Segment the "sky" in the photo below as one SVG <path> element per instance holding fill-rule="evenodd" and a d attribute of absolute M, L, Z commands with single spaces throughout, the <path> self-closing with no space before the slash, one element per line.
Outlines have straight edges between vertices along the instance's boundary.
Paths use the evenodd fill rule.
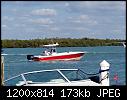
<path fill-rule="evenodd" d="M 1 4 L 1 38 L 4 39 L 17 39 L 24 40 L 33 39 L 54 38 L 56 37 L 61 38 L 82 38 L 87 37 L 87 38 L 108 39 L 126 39 L 126 2 L 124 1 L 2 1 Z"/>

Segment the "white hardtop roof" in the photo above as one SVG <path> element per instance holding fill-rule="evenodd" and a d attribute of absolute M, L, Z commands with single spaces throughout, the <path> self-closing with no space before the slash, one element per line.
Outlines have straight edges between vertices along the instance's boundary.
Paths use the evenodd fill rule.
<path fill-rule="evenodd" d="M 57 43 L 53 44 L 43 45 L 43 47 L 54 47 L 59 45 L 60 44 Z"/>

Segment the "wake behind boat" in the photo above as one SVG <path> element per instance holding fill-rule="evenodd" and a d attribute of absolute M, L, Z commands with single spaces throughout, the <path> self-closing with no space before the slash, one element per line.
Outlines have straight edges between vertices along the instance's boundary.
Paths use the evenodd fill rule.
<path fill-rule="evenodd" d="M 27 55 L 27 59 L 29 60 L 38 61 L 48 61 L 59 60 L 57 61 L 68 60 L 66 61 L 71 60 L 79 60 L 83 57 L 84 53 L 85 52 L 66 52 L 58 53 L 56 49 L 56 46 L 60 45 L 57 43 L 55 44 L 43 45 L 44 49 L 45 48 L 47 49 L 41 54 L 43 55 Z"/>

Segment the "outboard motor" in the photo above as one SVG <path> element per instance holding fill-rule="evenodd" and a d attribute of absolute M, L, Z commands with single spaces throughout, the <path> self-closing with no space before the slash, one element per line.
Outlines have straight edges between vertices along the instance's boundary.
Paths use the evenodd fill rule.
<path fill-rule="evenodd" d="M 27 59 L 29 60 L 33 60 L 34 55 L 27 55 Z"/>

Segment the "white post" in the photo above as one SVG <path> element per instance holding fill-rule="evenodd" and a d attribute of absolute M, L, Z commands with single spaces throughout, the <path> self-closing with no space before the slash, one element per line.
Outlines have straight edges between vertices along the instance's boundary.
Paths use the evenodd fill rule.
<path fill-rule="evenodd" d="M 100 64 L 100 84 L 103 86 L 109 86 L 110 82 L 109 81 L 109 70 L 110 64 L 105 60 L 103 60 Z"/>

